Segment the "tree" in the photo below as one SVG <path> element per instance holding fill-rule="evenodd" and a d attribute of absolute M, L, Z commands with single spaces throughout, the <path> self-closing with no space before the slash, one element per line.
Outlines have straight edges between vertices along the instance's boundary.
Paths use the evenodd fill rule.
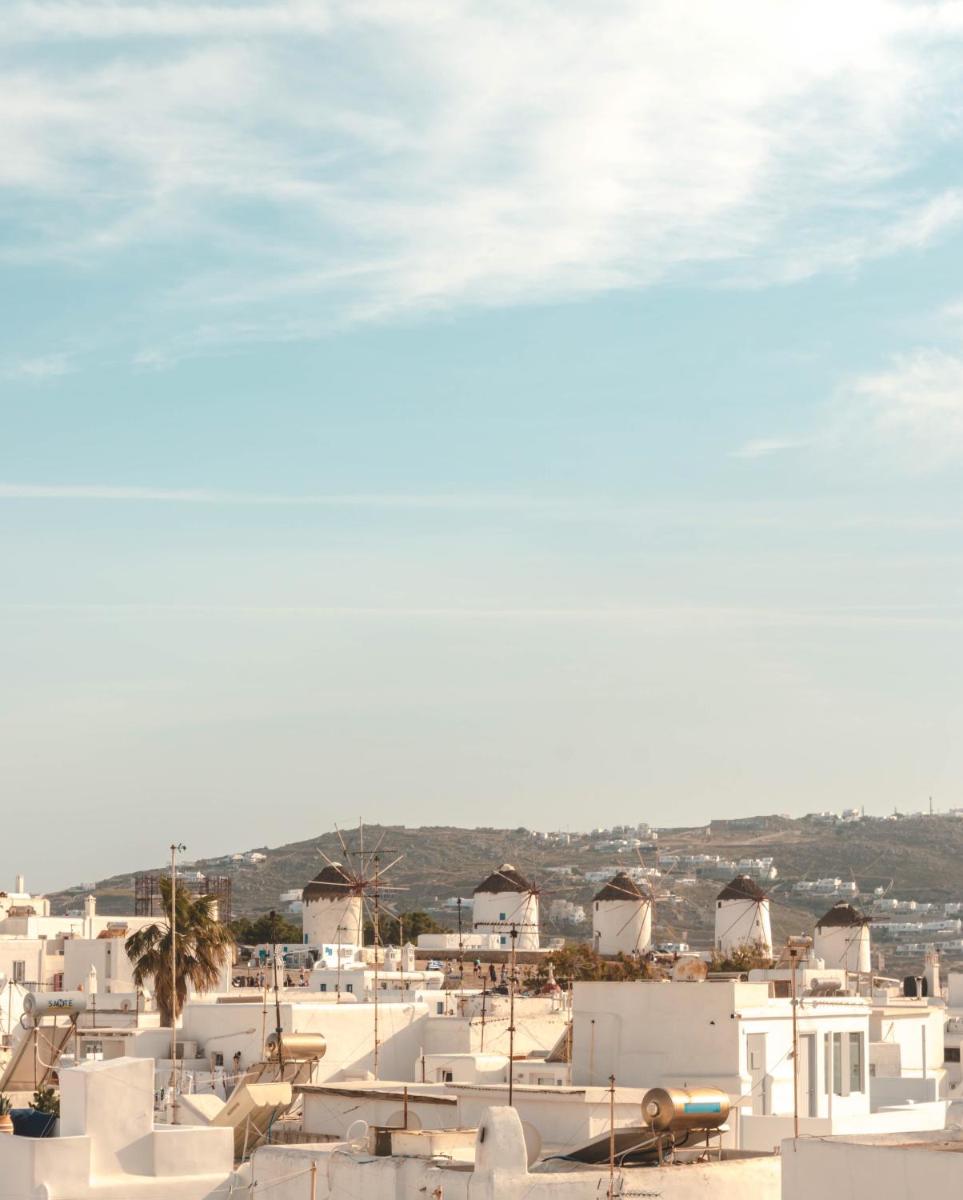
<path fill-rule="evenodd" d="M 184 887 L 178 886 L 176 892 L 176 962 L 173 981 L 171 967 L 171 907 L 172 891 L 170 879 L 162 878 L 160 882 L 161 899 L 166 921 L 145 926 L 126 940 L 125 948 L 134 968 L 133 975 L 135 984 L 142 987 L 150 979 L 164 1026 L 173 1025 L 186 1000 L 188 982 L 198 991 L 211 990 L 218 982 L 222 968 L 233 952 L 234 938 L 228 926 L 217 920 L 213 914 L 216 898 L 212 896 L 194 896 Z"/>
<path fill-rule="evenodd" d="M 773 967 L 773 959 L 764 944 L 759 942 L 747 942 L 731 948 L 727 956 L 716 949 L 708 967 L 711 972 L 745 972 L 758 968 L 767 969 Z"/>
<path fill-rule="evenodd" d="M 561 949 L 550 953 L 539 965 L 536 972 L 536 981 L 541 984 L 547 983 L 549 963 L 553 970 L 556 981 L 563 987 L 572 981 L 616 981 L 649 979 L 653 977 L 653 970 L 646 962 L 620 954 L 611 960 L 603 958 L 589 943 L 582 942 L 568 945 Z"/>
<path fill-rule="evenodd" d="M 399 945 L 402 941 L 415 943 L 419 934 L 447 932 L 431 915 L 422 910 L 401 914 L 397 917 L 382 913 L 379 918 L 379 940 L 381 945 Z M 365 924 L 364 936 L 366 944 L 373 944 L 374 940 L 373 920 L 368 920 Z"/>
<path fill-rule="evenodd" d="M 264 913 L 252 919 L 240 918 L 232 922 L 230 927 L 235 939 L 239 944 L 251 946 L 262 944 L 302 944 L 303 936 L 301 926 L 283 916 L 269 913 Z"/>

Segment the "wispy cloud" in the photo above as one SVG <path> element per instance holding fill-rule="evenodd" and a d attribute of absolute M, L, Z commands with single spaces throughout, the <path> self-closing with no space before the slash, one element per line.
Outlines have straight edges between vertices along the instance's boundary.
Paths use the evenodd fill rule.
<path fill-rule="evenodd" d="M 210 489 L 186 489 L 94 484 L 44 484 L 0 482 L 0 501 L 51 501 L 228 506 L 350 508 L 395 510 L 482 511 L 509 512 L 527 510 L 549 512 L 584 511 L 599 507 L 597 502 L 582 504 L 567 499 L 506 493 L 359 493 L 297 494 L 243 492 Z"/>
<path fill-rule="evenodd" d="M 12 65 L 0 123 L 0 181 L 33 201 L 21 207 L 5 253 L 22 261 L 51 256 L 88 264 L 149 247 L 184 250 L 169 278 L 152 281 L 177 290 L 166 317 L 170 336 L 189 338 L 201 309 L 213 311 L 204 344 L 237 339 L 239 326 L 223 309 L 251 309 L 264 336 L 313 336 L 332 315 L 359 321 L 464 304 L 496 305 L 643 286 L 698 269 L 721 281 L 752 283 L 794 278 L 929 243 L 962 221 L 963 199 L 954 187 L 921 187 L 919 169 L 957 135 L 949 113 L 959 89 L 955 60 L 931 52 L 961 33 L 957 6 L 864 0 L 846 6 L 815 0 L 804 9 L 760 0 L 723 8 L 618 2 L 598 8 L 533 0 L 518 5 L 357 0 L 353 3 L 128 4 L 72 1 L 18 5 L 0 35 Z M 84 54 L 63 71 L 57 48 L 84 38 Z"/>
<path fill-rule="evenodd" d="M 746 459 L 759 459 L 784 452 L 801 448 L 809 444 L 808 439 L 783 437 L 772 437 L 751 439 L 730 453 L 732 457 Z"/>
<path fill-rule="evenodd" d="M 959 629 L 963 624 L 963 613 L 949 606 L 945 609 L 922 606 L 855 606 L 796 608 L 726 605 L 628 605 L 619 604 L 563 607 L 538 605 L 439 606 L 251 604 L 105 603 L 0 603 L 0 616 L 12 619 L 54 614 L 115 621 L 155 619 L 166 620 L 315 621 L 355 620 L 395 622 L 543 623 L 629 626 L 659 632 L 686 632 L 694 629 L 829 628 L 936 628 Z"/>
<path fill-rule="evenodd" d="M 62 40 L 80 38 L 101 41 L 136 38 L 286 36 L 324 33 L 330 28 L 328 5 L 321 0 L 281 0 L 273 4 L 201 4 L 166 2 L 143 4 L 98 0 L 42 0 L 12 5 L 8 11 L 7 39 L 16 40 Z"/>
<path fill-rule="evenodd" d="M 0 366 L 0 376 L 13 380 L 40 383 L 61 377 L 71 372 L 74 368 L 70 360 L 64 354 L 52 354 L 50 355 L 16 359 Z"/>
<path fill-rule="evenodd" d="M 920 348 L 910 353 L 897 356 L 885 370 L 856 377 L 844 391 L 842 420 L 848 434 L 881 444 L 910 468 L 918 470 L 934 469 L 963 458 L 963 354 L 931 348 Z"/>

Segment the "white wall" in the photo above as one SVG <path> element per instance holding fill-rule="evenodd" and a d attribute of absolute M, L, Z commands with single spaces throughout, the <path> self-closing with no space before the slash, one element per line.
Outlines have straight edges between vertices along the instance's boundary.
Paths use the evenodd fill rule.
<path fill-rule="evenodd" d="M 314 1078 L 317 1083 L 350 1076 L 359 1077 L 373 1070 L 374 1006 L 365 1004 L 281 1003 L 281 1026 L 286 1033 L 323 1033 L 327 1043 L 326 1055 L 319 1062 Z M 239 1050 L 243 1068 L 262 1059 L 263 1039 L 274 1030 L 276 1019 L 273 1004 L 247 1003 L 214 1004 L 197 1001 L 185 1005 L 181 1038 L 198 1041 L 201 1053 L 227 1050 L 226 1062 Z M 420 1054 L 427 1011 L 425 1004 L 379 1004 L 379 1078 L 413 1082 L 416 1062 Z"/>
<path fill-rule="evenodd" d="M 623 953 L 627 955 L 646 953 L 650 948 L 652 939 L 652 914 L 650 901 L 644 898 L 632 899 L 594 901 L 592 911 L 594 944 L 597 951 L 604 955 Z"/>
<path fill-rule="evenodd" d="M 31 984 L 47 988 L 52 987 L 64 968 L 63 941 L 56 937 L 44 938 L 38 937 L 0 936 L 0 973 L 13 981 L 18 970 L 17 963 L 22 964 L 23 979 Z"/>
<path fill-rule="evenodd" d="M 772 937 L 769 900 L 716 900 L 714 945 L 725 955 L 745 945 L 761 945 L 768 955 L 772 955 Z"/>
<path fill-rule="evenodd" d="M 317 948 L 325 944 L 338 944 L 361 945 L 363 941 L 362 904 L 361 897 L 336 895 L 305 901 L 302 912 L 302 924 L 304 943 Z"/>
<path fill-rule="evenodd" d="M 770 1000 L 766 983 L 576 983 L 574 988 L 573 1083 L 601 1085 L 614 1073 L 617 1084 L 643 1088 L 658 1086 L 713 1086 L 723 1090 L 745 1110 L 774 1114 L 793 1112 L 792 1009 L 789 1000 Z M 869 1006 L 864 1000 L 849 998 L 837 1001 L 803 1000 L 797 1011 L 799 1037 L 812 1034 L 816 1037 L 814 1089 L 816 1115 L 869 1113 Z M 825 1039 L 840 1033 L 842 1094 L 827 1094 Z M 862 1036 L 863 1061 L 862 1090 L 849 1089 L 848 1057 L 850 1032 Z M 754 1080 L 750 1064 L 751 1034 L 764 1038 L 762 1076 Z"/>
<path fill-rule="evenodd" d="M 960 1150 L 959 1135 L 946 1133 L 938 1138 L 957 1142 L 957 1152 L 926 1149 L 924 1144 L 915 1145 L 902 1136 L 888 1144 L 862 1144 L 854 1142 L 801 1139 L 794 1143 L 784 1143 L 782 1158 L 783 1169 L 782 1200 L 810 1200 L 814 1197 L 830 1197 L 834 1200 L 916 1200 L 922 1197 L 943 1198 L 963 1195 L 963 1154 Z"/>
<path fill-rule="evenodd" d="M 870 1025 L 872 1043 L 882 1043 L 898 1047 L 901 1075 L 914 1079 L 935 1078 L 941 1081 L 945 1078 L 944 1059 L 944 1035 L 947 1011 L 940 1006 L 930 1005 L 925 999 L 900 1001 L 873 1009 Z"/>
<path fill-rule="evenodd" d="M 493 893 L 477 892 L 473 898 L 473 927 L 476 932 L 497 934 L 500 949 L 511 950 L 510 925 L 515 924 L 518 932 L 515 950 L 522 951 L 539 950 L 539 908 L 537 895 L 527 892 L 522 893 L 512 892 Z"/>
<path fill-rule="evenodd" d="M 869 974 L 872 970 L 870 928 L 868 924 L 852 926 L 817 926 L 815 930 L 813 949 L 814 955 L 824 961 L 827 967 L 841 969 L 851 973 Z"/>
<path fill-rule="evenodd" d="M 133 967 L 125 949 L 125 939 L 121 938 L 67 938 L 64 943 L 64 986 L 66 990 L 86 989 L 91 964 L 97 970 L 98 990 L 102 992 L 131 992 L 135 990 L 133 979 Z"/>

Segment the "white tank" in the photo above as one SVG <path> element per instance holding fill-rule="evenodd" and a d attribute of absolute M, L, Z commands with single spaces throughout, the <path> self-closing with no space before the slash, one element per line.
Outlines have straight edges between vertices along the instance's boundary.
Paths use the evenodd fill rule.
<path fill-rule="evenodd" d="M 351 880 L 340 863 L 330 863 L 304 889 L 302 895 L 303 904 L 302 915 L 304 943 L 313 946 L 340 944 L 361 945 L 363 936 L 363 917 L 362 898 L 359 886 Z"/>
<path fill-rule="evenodd" d="M 642 891 L 636 882 L 624 872 L 619 872 L 598 892 L 593 901 L 593 940 L 596 951 L 604 955 L 634 955 L 647 953 L 651 946 L 652 936 L 652 910 L 651 897 Z"/>
<path fill-rule="evenodd" d="M 506 863 L 501 866 L 476 888 L 473 895 L 473 928 L 476 933 L 497 935 L 500 948 L 511 949 L 511 930 L 513 925 L 517 932 L 516 949 L 520 951 L 539 950 L 539 911 L 537 890 L 510 864 Z"/>
<path fill-rule="evenodd" d="M 859 912 L 844 900 L 833 906 L 816 924 L 813 946 L 813 952 L 816 957 L 823 959 L 827 968 L 842 970 L 852 973 L 868 974 L 872 971 L 870 928 L 870 919 Z"/>
<path fill-rule="evenodd" d="M 769 900 L 757 883 L 748 876 L 742 875 L 732 880 L 717 896 L 715 915 L 715 948 L 725 956 L 744 946 L 758 947 L 768 958 L 772 956 L 772 936 Z"/>

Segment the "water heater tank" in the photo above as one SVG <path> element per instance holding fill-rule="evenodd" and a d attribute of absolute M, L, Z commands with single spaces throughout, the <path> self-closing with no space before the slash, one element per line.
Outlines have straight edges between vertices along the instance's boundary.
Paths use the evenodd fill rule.
<path fill-rule="evenodd" d="M 303 1061 L 323 1058 L 326 1052 L 326 1040 L 321 1033 L 284 1033 L 281 1039 L 284 1057 L 289 1060 Z M 275 1031 L 267 1037 L 267 1052 L 269 1057 L 276 1057 L 278 1036 Z"/>
<path fill-rule="evenodd" d="M 646 1093 L 642 1102 L 642 1113 L 651 1128 L 658 1132 L 683 1132 L 687 1130 L 702 1130 L 716 1128 L 725 1122 L 730 1112 L 730 1101 L 727 1093 L 715 1088 L 681 1089 L 652 1088 Z"/>
<path fill-rule="evenodd" d="M 81 992 L 44 992 L 40 993 L 28 992 L 23 999 L 23 1008 L 25 1015 L 35 1020 L 43 1016 L 76 1015 L 86 1010 L 86 995 Z"/>

